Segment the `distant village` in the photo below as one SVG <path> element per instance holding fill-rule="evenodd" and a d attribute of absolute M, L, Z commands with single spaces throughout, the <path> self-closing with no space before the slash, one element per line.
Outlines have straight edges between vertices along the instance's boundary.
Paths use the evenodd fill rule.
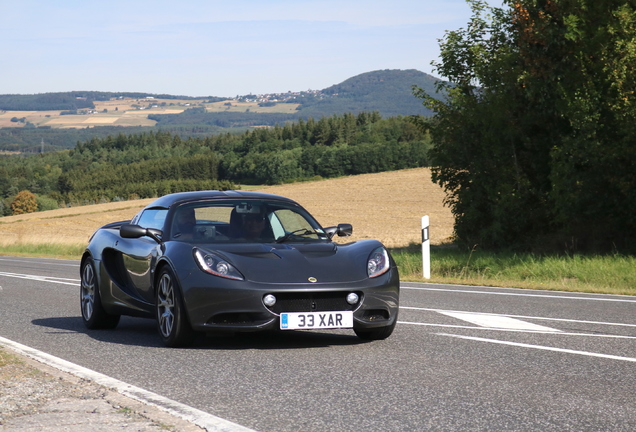
<path fill-rule="evenodd" d="M 307 97 L 322 99 L 332 96 L 324 94 L 321 90 L 311 90 L 296 92 L 276 93 L 272 93 L 255 95 L 251 94 L 237 97 L 233 99 L 238 102 L 259 103 L 265 103 L 269 102 L 278 103 L 291 103 Z"/>
<path fill-rule="evenodd" d="M 301 103 L 305 100 L 310 99 L 325 99 L 337 96 L 337 94 L 326 94 L 320 90 L 310 90 L 302 91 L 281 93 L 251 94 L 228 98 L 228 101 L 234 102 L 251 103 L 257 103 L 262 106 L 274 105 L 278 103 Z M 137 103 L 131 105 L 131 107 L 138 110 L 142 110 L 174 105 L 187 107 L 198 106 L 200 103 L 194 100 L 192 103 L 183 101 L 172 103 L 164 101 L 158 102 L 154 96 L 145 96 L 137 99 Z M 100 111 L 93 109 L 78 109 L 76 110 L 67 110 L 60 113 L 62 115 L 76 114 L 82 115 L 104 113 L 109 111 L 106 109 Z M 86 97 L 76 97 L 77 100 L 86 100 Z M 112 99 L 125 99 L 124 95 Z M 207 99 L 204 97 L 195 99 Z"/>

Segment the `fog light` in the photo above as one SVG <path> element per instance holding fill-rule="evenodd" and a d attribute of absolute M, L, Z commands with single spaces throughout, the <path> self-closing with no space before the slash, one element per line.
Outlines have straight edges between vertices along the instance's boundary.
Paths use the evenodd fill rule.
<path fill-rule="evenodd" d="M 267 307 L 271 307 L 275 305 L 277 300 L 275 296 L 271 294 L 269 294 L 265 296 L 264 295 L 263 302 Z"/>
<path fill-rule="evenodd" d="M 353 305 L 359 302 L 359 296 L 355 293 L 349 293 L 346 298 L 347 303 Z"/>

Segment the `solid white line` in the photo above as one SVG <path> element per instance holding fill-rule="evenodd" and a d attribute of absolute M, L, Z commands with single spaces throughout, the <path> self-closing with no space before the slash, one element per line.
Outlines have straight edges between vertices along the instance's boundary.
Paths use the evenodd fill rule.
<path fill-rule="evenodd" d="M 33 280 L 44 282 L 62 284 L 77 286 L 80 281 L 79 279 L 75 279 L 54 277 L 39 276 L 37 275 L 20 274 L 4 272 L 0 272 L 0 276 L 10 277 L 15 278 Z"/>
<path fill-rule="evenodd" d="M 33 259 L 27 259 L 29 258 L 21 259 L 0 258 L 0 261 L 16 262 L 32 264 L 39 264 L 48 265 L 61 266 L 76 267 L 81 266 L 78 260 L 77 263 L 69 264 L 47 261 L 36 261 Z M 68 261 L 73 261 L 71 260 L 65 260 Z M 63 261 L 62 259 L 58 261 Z M 56 259 L 51 259 L 54 260 Z"/>
<path fill-rule="evenodd" d="M 506 314 L 497 314 L 478 312 L 459 311 L 414 307 L 400 306 L 400 309 L 411 310 L 429 311 L 441 313 L 469 313 L 477 315 L 484 315 L 503 316 L 513 318 L 525 319 L 542 320 L 562 322 L 570 322 L 587 324 L 632 327 L 636 327 L 636 324 L 615 323 L 581 320 L 558 318 L 541 317 Z"/>
<path fill-rule="evenodd" d="M 482 294 L 489 295 L 516 296 L 530 297 L 551 298 L 590 301 L 598 301 L 619 302 L 636 303 L 636 299 L 629 299 L 624 297 L 631 297 L 629 296 L 623 296 L 621 299 L 616 296 L 602 298 L 596 297 L 583 297 L 568 295 L 560 295 L 538 294 L 524 293 L 502 292 L 492 292 L 476 290 L 470 290 L 464 289 L 460 290 L 440 288 L 431 288 L 407 286 L 401 285 L 399 289 L 405 289 L 429 291 L 451 292 L 456 293 Z"/>
<path fill-rule="evenodd" d="M 0 336 L 0 344 L 35 360 L 84 379 L 92 381 L 107 388 L 111 388 L 126 396 L 148 405 L 154 406 L 162 410 L 192 423 L 211 432 L 254 432 L 253 430 L 181 403 L 177 402 L 143 389 L 126 383 L 35 349 L 4 338 Z"/>
<path fill-rule="evenodd" d="M 591 337 L 617 339 L 636 339 L 636 336 L 613 335 L 603 334 L 574 333 L 566 332 L 543 331 L 531 330 L 526 330 L 503 328 L 467 326 L 457 325 L 443 324 L 423 323 L 402 321 L 398 321 L 398 324 L 412 325 L 428 327 L 436 327 L 451 328 L 475 330 L 497 331 L 506 332 L 526 333 L 547 334 L 565 336 L 576 336 Z"/>
<path fill-rule="evenodd" d="M 626 361 L 632 362 L 636 362 L 636 358 L 624 357 L 612 355 L 596 353 L 552 347 L 543 346 L 512 342 L 490 339 L 476 337 L 448 334 L 442 333 L 438 333 L 438 335 L 470 340 L 513 346 L 536 349 L 573 354 L 610 359 Z"/>

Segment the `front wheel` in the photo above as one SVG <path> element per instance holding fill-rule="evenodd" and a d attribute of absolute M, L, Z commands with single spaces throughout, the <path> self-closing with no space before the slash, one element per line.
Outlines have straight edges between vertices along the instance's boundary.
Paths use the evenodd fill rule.
<path fill-rule="evenodd" d="M 173 273 L 169 267 L 164 267 L 160 274 L 156 291 L 156 313 L 159 333 L 163 343 L 169 347 L 179 347 L 186 346 L 192 343 L 195 335 L 189 322 L 177 280 Z"/>
<path fill-rule="evenodd" d="M 83 322 L 88 329 L 114 329 L 118 324 L 121 316 L 109 314 L 103 309 L 95 265 L 93 258 L 88 258 L 83 261 L 81 271 L 80 294 L 80 303 Z"/>

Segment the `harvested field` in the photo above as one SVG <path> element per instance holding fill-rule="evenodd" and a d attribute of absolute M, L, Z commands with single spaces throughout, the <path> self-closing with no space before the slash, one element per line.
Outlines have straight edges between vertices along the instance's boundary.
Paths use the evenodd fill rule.
<path fill-rule="evenodd" d="M 313 214 L 324 227 L 341 223 L 351 223 L 354 228 L 353 236 L 345 241 L 375 238 L 391 247 L 399 247 L 421 242 L 421 217 L 429 214 L 431 243 L 439 244 L 447 241 L 453 232 L 453 218 L 449 209 L 443 206 L 444 192 L 431 181 L 430 169 L 418 168 L 391 172 L 345 177 L 336 179 L 259 188 L 254 190 L 286 196 L 297 201 Z M 70 245 L 85 244 L 92 233 L 106 223 L 129 219 L 153 199 L 91 205 L 0 218 L 0 245 L 57 243 Z"/>
<path fill-rule="evenodd" d="M 429 214 L 431 243 L 438 244 L 448 241 L 452 234 L 454 221 L 450 210 L 443 206 L 444 193 L 441 188 L 432 182 L 430 170 L 426 168 L 406 170 L 346 177 L 330 180 L 269 187 L 260 191 L 286 196 L 300 202 L 324 227 L 344 222 L 353 224 L 354 230 L 353 238 L 357 240 L 372 238 L 380 240 L 389 247 L 399 247 L 421 242 L 421 217 Z"/>
<path fill-rule="evenodd" d="M 0 111 L 0 128 L 13 127 L 24 127 L 26 123 L 10 121 L 14 117 L 30 122 L 37 126 L 49 126 L 53 128 L 82 128 L 93 126 L 113 125 L 120 126 L 154 126 L 156 122 L 146 117 L 151 114 L 178 114 L 189 108 L 195 107 L 203 107 L 210 112 L 243 112 L 247 111 L 265 113 L 285 113 L 292 114 L 297 112 L 298 104 L 278 103 L 273 106 L 260 107 L 257 102 L 239 102 L 231 100 L 209 103 L 205 98 L 192 100 L 143 98 L 114 98 L 108 101 L 94 101 L 95 112 L 91 114 L 61 115 L 61 110 L 51 111 Z M 78 111 L 89 111 L 81 109 Z"/>

